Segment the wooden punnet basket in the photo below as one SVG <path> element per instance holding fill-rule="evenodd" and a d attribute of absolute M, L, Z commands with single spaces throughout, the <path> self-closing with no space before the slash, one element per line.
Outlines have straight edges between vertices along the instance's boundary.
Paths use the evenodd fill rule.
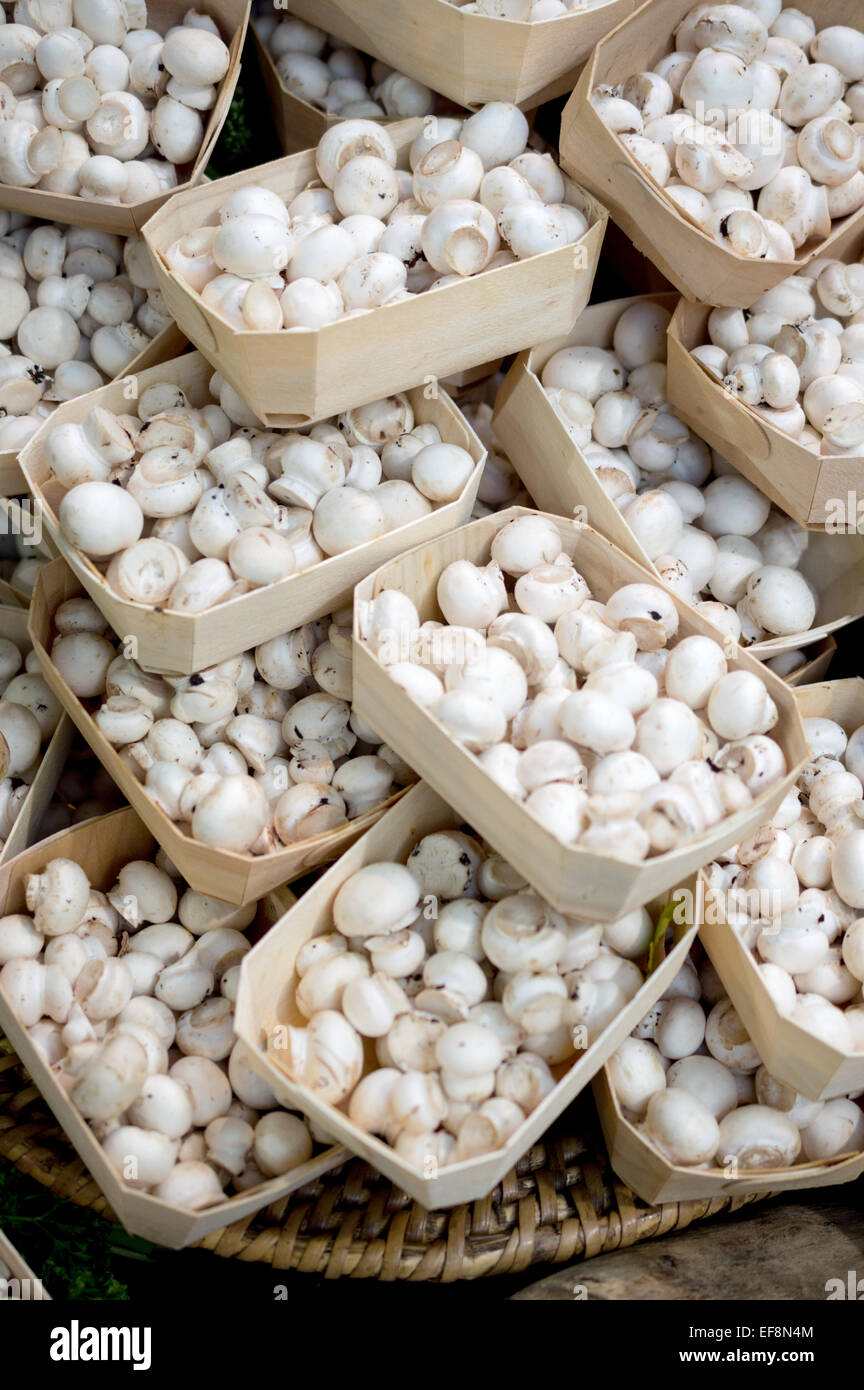
<path fill-rule="evenodd" d="M 328 1147 L 288 1173 L 197 1212 L 171 1205 L 150 1194 L 133 1189 L 117 1173 L 88 1124 L 75 1107 L 0 990 L 0 1024 L 50 1109 L 128 1231 L 170 1248 L 182 1248 L 229 1223 L 250 1215 L 340 1164 L 347 1156 L 337 1147 Z M 122 866 L 132 859 L 152 857 L 156 843 L 132 809 L 127 808 L 56 834 L 0 868 L 0 914 L 24 911 L 24 885 L 27 874 L 41 872 L 52 858 L 69 857 L 82 866 L 94 886 L 108 890 Z M 260 904 L 258 924 L 267 927 L 285 910 L 286 898 L 274 895 Z"/>
<path fill-rule="evenodd" d="M 294 1002 L 296 954 L 307 940 L 332 930 L 332 903 L 341 885 L 362 866 L 384 860 L 404 861 L 414 844 L 426 833 L 459 825 L 460 816 L 425 784 L 417 786 L 308 890 L 243 961 L 236 1015 L 236 1033 L 250 1048 L 250 1060 L 284 1104 L 299 1108 L 339 1142 L 368 1161 L 428 1210 L 483 1198 L 586 1085 L 605 1060 L 664 991 L 683 962 L 695 936 L 698 907 L 695 878 L 688 883 L 693 920 L 680 929 L 680 938 L 667 958 L 646 980 L 632 1001 L 577 1060 L 553 1068 L 559 1084 L 528 1117 L 503 1148 L 426 1175 L 400 1157 L 389 1145 L 359 1129 L 348 1117 L 344 1107 L 321 1103 L 309 1089 L 289 1081 L 266 1049 L 266 1040 L 278 1025 L 306 1023 Z M 370 1044 L 364 1074 L 380 1065 Z"/>
<path fill-rule="evenodd" d="M 634 8 L 635 0 L 607 0 L 601 4 L 587 2 L 577 12 L 541 22 L 518 22 L 465 13 L 445 0 L 412 0 L 409 7 L 397 0 L 291 0 L 290 9 L 294 14 L 390 64 L 464 107 L 475 107 L 494 100 L 535 107 L 571 90 L 577 66 L 584 61 L 595 43 Z"/>
<path fill-rule="evenodd" d="M 252 0 L 204 0 L 197 8 L 215 20 L 230 51 L 229 68 L 219 87 L 216 103 L 208 114 L 201 147 L 194 161 L 178 168 L 178 186 L 144 202 L 129 205 L 101 202 L 74 195 L 62 195 L 35 188 L 26 188 L 9 185 L 0 185 L 0 196 L 4 208 L 40 219 L 93 227 L 122 236 L 138 236 L 145 223 L 158 208 L 181 192 L 192 188 L 201 181 L 228 113 L 240 73 L 241 57 Z M 181 21 L 190 7 L 179 0 L 148 0 L 148 21 L 161 33 Z"/>
<path fill-rule="evenodd" d="M 42 747 L 38 769 L 10 833 L 0 851 L 0 865 L 4 864 L 31 844 L 40 821 L 52 798 L 66 761 L 73 737 L 73 726 L 64 713 L 50 740 Z M 0 610 L 0 636 L 12 640 L 24 655 L 31 650 L 31 641 L 28 630 L 28 613 L 23 609 L 2 606 Z"/>
<path fill-rule="evenodd" d="M 51 1296 L 44 1287 L 42 1281 L 33 1271 L 7 1236 L 0 1230 L 0 1261 L 8 1267 L 10 1279 L 17 1284 L 20 1298 L 24 1301 L 51 1301 Z"/>
<path fill-rule="evenodd" d="M 732 395 L 692 354 L 692 348 L 709 341 L 707 323 L 711 308 L 680 300 L 668 332 L 668 395 L 680 417 L 723 455 L 782 510 L 806 527 L 837 527 L 838 517 L 855 529 L 858 521 L 856 501 L 864 501 L 864 449 L 856 456 L 819 456 Z M 857 500 L 849 507 L 849 493 Z"/>
<path fill-rule="evenodd" d="M 186 340 L 173 323 L 156 336 L 147 347 L 131 361 L 121 376 L 121 381 L 177 356 L 186 349 Z M 27 484 L 19 464 L 19 450 L 0 451 L 0 496 L 9 497 L 27 492 Z"/>
<path fill-rule="evenodd" d="M 616 222 L 633 242 L 687 298 L 713 305 L 749 307 L 760 295 L 819 256 L 843 259 L 864 228 L 864 208 L 833 223 L 829 238 L 803 246 L 794 261 L 746 259 L 718 242 L 677 208 L 602 121 L 590 102 L 591 91 L 600 84 L 617 84 L 639 71 L 651 69 L 673 46 L 673 30 L 693 7 L 692 0 L 649 0 L 598 42 L 564 111 L 560 140 L 562 161 L 568 172 L 608 206 Z M 860 28 L 861 12 L 856 0 L 802 0 L 799 8 L 812 15 L 820 26 L 849 24 Z"/>
<path fill-rule="evenodd" d="M 566 846 L 497 786 L 476 757 L 455 741 L 433 714 L 416 703 L 394 682 L 359 634 L 359 606 L 385 589 L 398 589 L 410 595 L 422 620 L 442 618 L 436 600 L 437 579 L 448 564 L 464 558 L 478 565 L 488 562 L 492 538 L 515 517 L 533 514 L 526 508 L 510 507 L 428 545 L 412 550 L 363 581 L 355 591 L 354 640 L 354 709 L 375 728 L 385 730 L 389 744 L 533 885 L 537 892 L 565 914 L 594 921 L 613 921 L 683 882 L 730 843 L 736 843 L 767 820 L 792 785 L 809 752 L 792 690 L 742 649 L 729 662 L 730 669 L 746 669 L 760 674 L 778 708 L 780 721 L 773 732 L 784 752 L 788 772 L 780 781 L 755 798 L 749 806 L 677 850 L 637 863 L 601 856 L 576 846 Z M 560 517 L 551 517 L 557 524 L 564 548 L 588 583 L 593 595 L 603 602 L 623 584 L 653 582 L 648 572 L 590 528 Z M 697 632 L 717 639 L 717 631 L 688 605 L 675 598 L 679 614 L 679 639 Z"/>
<path fill-rule="evenodd" d="M 575 344 L 611 348 L 615 323 L 630 303 L 655 302 L 672 311 L 677 301 L 687 311 L 704 312 L 667 293 L 601 303 L 585 309 L 571 332 L 520 354 L 507 375 L 496 399 L 494 426 L 502 444 L 537 506 L 571 517 L 580 506 L 589 523 L 649 570 L 655 567 L 623 515 L 601 485 L 578 445 L 572 439 L 541 384 L 541 372 L 556 351 Z M 864 539 L 856 533 L 840 536 L 814 533 L 799 568 L 821 595 L 816 626 L 805 633 L 766 638 L 746 649 L 760 659 L 816 642 L 864 614 Z M 674 403 L 684 422 L 720 452 L 739 462 L 727 448 L 729 435 L 704 430 L 705 411 L 693 408 L 692 399 L 687 410 Z M 740 470 L 780 507 L 783 494 L 775 495 L 751 463 Z M 707 376 L 695 361 L 692 365 L 707 382 Z M 669 336 L 670 370 L 674 339 Z M 758 431 L 762 424 L 749 420 Z"/>
<path fill-rule="evenodd" d="M 183 234 L 218 221 L 220 207 L 233 191 L 253 184 L 267 186 L 288 202 L 316 177 L 315 150 L 307 150 L 176 196 L 149 221 L 145 231 L 160 289 L 179 327 L 236 390 L 267 428 L 293 428 L 396 392 L 423 385 L 430 389 L 441 379 L 570 330 L 590 295 L 606 222 L 605 208 L 568 181 L 566 197 L 584 212 L 590 225 L 583 237 L 574 244 L 490 270 L 407 300 L 350 316 L 316 330 L 240 331 L 229 324 L 168 268 L 163 254 Z M 388 126 L 402 163 L 424 120 L 417 118 Z"/>
<path fill-rule="evenodd" d="M 864 1052 L 844 1054 L 781 1014 L 766 988 L 755 957 L 723 919 L 722 904 L 706 894 L 706 918 L 699 936 L 768 1071 L 810 1099 L 828 1099 L 859 1091 L 864 1085 Z M 828 717 L 840 723 L 849 734 L 864 723 L 864 678 L 853 678 L 803 687 L 794 693 L 802 717 Z"/>
<path fill-rule="evenodd" d="M 61 602 L 82 592 L 82 586 L 61 559 L 47 566 L 39 575 L 30 614 L 30 636 L 47 683 L 110 776 L 192 888 L 231 903 L 244 905 L 334 859 L 375 821 L 403 793 L 397 792 L 381 805 L 335 830 L 261 856 L 213 848 L 190 837 L 162 811 L 104 735 L 84 705 L 70 688 L 50 658 L 53 613 Z"/>
<path fill-rule="evenodd" d="M 51 475 L 43 452 L 49 429 L 64 422 L 81 421 L 97 405 L 122 414 L 128 403 L 126 378 L 61 406 L 23 450 L 21 461 L 27 482 L 42 511 L 45 530 L 118 636 L 135 638 L 138 662 L 145 668 L 173 674 L 192 674 L 271 638 L 349 603 L 354 585 L 381 564 L 412 545 L 441 535 L 469 520 L 487 451 L 445 391 L 417 388 L 408 393 L 417 421 L 436 423 L 445 441 L 461 445 L 477 463 L 460 497 L 418 519 L 361 546 L 329 558 L 272 585 L 250 591 L 196 615 L 162 611 L 120 598 L 107 586 L 103 574 L 89 558 L 69 544 L 59 526 L 58 509 L 65 490 Z M 137 391 L 155 382 L 171 381 L 181 385 L 193 406 L 211 401 L 208 384 L 213 371 L 201 353 L 189 353 L 163 366 L 151 368 L 136 378 Z"/>

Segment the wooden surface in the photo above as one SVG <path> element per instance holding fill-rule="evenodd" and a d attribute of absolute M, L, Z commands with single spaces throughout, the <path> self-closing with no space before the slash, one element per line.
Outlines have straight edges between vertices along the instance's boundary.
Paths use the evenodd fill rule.
<path fill-rule="evenodd" d="M 368 601 L 385 588 L 398 588 L 412 597 L 422 621 L 441 618 L 436 599 L 437 578 L 449 563 L 464 558 L 478 565 L 488 562 L 493 536 L 517 516 L 529 514 L 526 508 L 511 507 L 400 557 L 364 580 L 355 592 L 353 659 L 353 704 L 359 715 L 385 734 L 389 744 L 482 835 L 560 912 L 591 921 L 613 921 L 680 883 L 729 844 L 737 842 L 769 819 L 810 753 L 789 686 L 740 648 L 728 667 L 756 672 L 766 683 L 781 715 L 774 733 L 785 753 L 788 773 L 743 810 L 676 850 L 636 864 L 593 854 L 577 845 L 566 846 L 498 787 L 475 756 L 456 743 L 433 714 L 419 706 L 393 681 L 358 633 L 358 601 Z M 647 571 L 588 526 L 581 526 L 562 517 L 555 517 L 563 547 L 600 601 L 625 584 L 646 582 Z M 679 617 L 678 638 L 698 632 L 718 641 L 718 630 L 673 594 Z"/>
<path fill-rule="evenodd" d="M 518 1301 L 658 1301 L 825 1301 L 828 1280 L 839 1278 L 845 1281 L 849 1270 L 860 1270 L 864 1240 L 864 1211 L 852 1192 L 832 1202 L 775 1204 L 741 1213 L 729 1222 L 712 1221 L 695 1230 L 672 1234 L 657 1243 L 604 1255 L 553 1274 L 511 1296 Z"/>
<path fill-rule="evenodd" d="M 239 331 L 206 304 L 165 264 L 164 253 L 183 234 L 218 221 L 220 208 L 230 193 L 253 184 L 267 186 L 288 202 L 317 176 L 313 150 L 307 150 L 175 196 L 148 223 L 144 233 L 165 300 L 180 327 L 269 428 L 296 427 L 402 390 L 432 382 L 569 331 L 589 299 L 608 216 L 596 200 L 568 181 L 565 198 L 585 213 L 590 226 L 579 242 L 487 271 L 410 299 L 344 318 L 317 330 Z M 410 145 L 423 128 L 422 117 L 388 126 L 403 168 Z"/>
<path fill-rule="evenodd" d="M 817 257 L 845 258 L 864 228 L 864 208 L 833 223 L 829 237 L 820 242 L 812 241 L 798 251 L 795 261 L 748 260 L 722 245 L 681 212 L 635 160 L 617 136 L 608 129 L 590 103 L 590 93 L 598 84 L 617 84 L 636 72 L 650 69 L 673 48 L 671 32 L 692 8 L 692 0 L 650 0 L 598 43 L 563 114 L 560 141 L 562 163 L 569 174 L 608 206 L 615 221 L 643 254 L 689 299 L 717 305 L 749 307 L 761 294 Z M 860 0 L 802 0 L 801 9 L 814 15 L 819 26 L 860 23 Z"/>

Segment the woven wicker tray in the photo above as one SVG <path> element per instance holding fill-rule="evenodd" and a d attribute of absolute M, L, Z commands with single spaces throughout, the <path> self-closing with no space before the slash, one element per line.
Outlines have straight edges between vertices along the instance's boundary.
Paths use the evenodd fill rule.
<path fill-rule="evenodd" d="M 200 1245 L 220 1256 L 333 1278 L 450 1282 L 492 1275 L 519 1275 L 533 1266 L 560 1263 L 614 1251 L 765 1199 L 760 1196 L 726 1197 L 653 1206 L 641 1202 L 611 1171 L 590 1100 L 586 1097 L 570 1109 L 539 1145 L 533 1147 L 488 1198 L 447 1211 L 429 1213 L 361 1161 L 352 1161 L 258 1214 L 208 1236 Z M 100 1190 L 60 1130 L 5 1038 L 0 1037 L 0 1156 L 60 1196 L 114 1220 L 113 1214 Z"/>

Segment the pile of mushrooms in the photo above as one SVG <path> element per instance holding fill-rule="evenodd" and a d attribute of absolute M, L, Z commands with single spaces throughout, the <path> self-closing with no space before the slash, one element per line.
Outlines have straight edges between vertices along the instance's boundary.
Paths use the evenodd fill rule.
<path fill-rule="evenodd" d="M 154 198 L 178 185 L 178 168 L 195 160 L 203 140 L 206 114 L 216 103 L 217 89 L 229 68 L 229 51 L 211 17 L 192 9 L 163 35 L 148 24 L 146 0 L 57 0 L 48 6 L 36 0 L 18 0 L 12 22 L 0 25 L 0 183 L 109 203 L 134 204 Z"/>
<path fill-rule="evenodd" d="M 355 1126 L 390 1143 L 401 1158 L 426 1173 L 500 1148 L 553 1089 L 561 1073 L 552 1071 L 592 1045 L 638 992 L 654 925 L 644 907 L 607 926 L 574 921 L 557 913 L 499 856 L 463 828 L 438 830 L 419 839 L 405 861 L 369 863 L 344 881 L 333 902 L 332 930 L 308 940 L 296 956 L 294 1002 L 307 1024 L 276 1029 L 268 1041 L 268 1056 L 287 1077 L 325 1103 L 345 1108 Z M 366 1039 L 373 1040 L 378 1065 L 368 1070 Z"/>
<path fill-rule="evenodd" d="M 172 321 L 156 284 L 145 245 L 136 238 L 125 239 L 102 231 L 51 223 L 35 223 L 22 215 L 0 211 L 0 451 L 21 449 L 58 404 L 100 387 L 123 371 Z"/>
<path fill-rule="evenodd" d="M 126 804 L 116 785 L 81 737 L 76 736 L 67 756 L 52 798 L 36 826 L 33 844 L 91 818 L 106 815 Z"/>
<path fill-rule="evenodd" d="M 233 389 L 217 373 L 210 380 L 212 403 L 198 409 L 190 405 L 182 389 L 168 379 L 145 388 L 136 401 L 137 416 L 117 416 L 97 405 L 82 422 L 58 425 L 45 436 L 44 454 L 54 476 L 67 490 L 59 504 L 59 524 L 68 541 L 84 554 L 106 567 L 105 582 L 120 598 L 167 611 L 194 614 L 256 588 L 270 585 L 417 520 L 461 496 L 475 471 L 475 461 L 463 447 L 443 441 L 436 425 L 417 421 L 407 396 L 396 395 L 351 410 L 304 433 L 266 431 Z"/>
<path fill-rule="evenodd" d="M 679 213 L 745 258 L 794 260 L 799 252 L 829 237 L 833 222 L 864 207 L 864 32 L 842 24 L 817 30 L 815 20 L 795 8 L 781 8 L 781 0 L 745 0 L 739 4 L 698 4 L 684 18 L 674 32 L 674 48 L 649 71 L 635 73 L 622 82 L 597 87 L 590 98 L 602 120 Z"/>
<path fill-rule="evenodd" d="M 818 594 L 798 568 L 809 539 L 805 529 L 771 506 L 771 501 L 679 420 L 666 398 L 666 330 L 671 315 L 655 302 L 637 301 L 623 311 L 614 329 L 612 349 L 577 344 L 553 353 L 542 370 L 541 382 L 558 415 L 596 479 L 616 504 L 663 580 L 734 641 L 745 644 L 809 631 L 817 614 Z M 714 310 L 712 315 L 738 314 L 746 327 L 742 311 Z"/>
<path fill-rule="evenodd" d="M 292 15 L 262 14 L 256 17 L 255 26 L 274 60 L 283 86 L 294 95 L 334 116 L 369 119 L 388 117 L 398 119 L 427 115 L 435 109 L 436 99 L 432 91 L 421 83 L 372 58 L 341 40 Z"/>
<path fill-rule="evenodd" d="M 83 596 L 62 602 L 54 614 L 55 635 L 50 660 L 76 696 L 92 708 L 94 723 L 157 805 L 187 836 L 214 849 L 265 855 L 330 832 L 381 806 L 394 792 L 394 784 L 407 785 L 414 775 L 352 711 L 350 611 L 294 630 L 192 676 L 162 676 L 143 671 L 106 635 L 107 623 L 91 600 Z"/>
<path fill-rule="evenodd" d="M 731 670 L 719 641 L 698 634 L 676 641 L 680 617 L 670 591 L 649 583 L 628 583 L 599 603 L 567 553 L 554 520 L 530 513 L 508 522 L 493 539 L 488 564 L 456 560 L 441 570 L 436 597 L 444 621 L 421 622 L 412 599 L 397 589 L 384 589 L 358 611 L 358 635 L 401 690 L 436 719 L 453 741 L 477 758 L 490 779 L 563 843 L 631 862 L 664 853 L 716 827 L 785 775 L 786 765 L 782 747 L 769 735 L 779 715 L 761 677 L 750 671 Z"/>
<path fill-rule="evenodd" d="M 450 3 L 459 8 L 465 13 L 517 21 L 538 22 L 581 11 L 584 7 L 584 0 L 449 0 Z"/>
<path fill-rule="evenodd" d="M 243 1045 L 234 1038 L 234 1009 L 241 961 L 250 944 L 242 933 L 255 917 L 256 904 L 234 909 L 189 889 L 160 853 L 156 861 L 130 860 L 106 892 L 92 888 L 81 866 L 65 858 L 52 859 L 42 873 L 26 875 L 26 912 L 0 917 L 0 990 L 52 1073 L 91 1128 L 120 1177 L 136 1190 L 149 1192 L 172 1205 L 197 1210 L 224 1200 L 226 1187 L 241 1193 L 306 1162 L 313 1154 L 313 1139 L 305 1120 L 284 1110 L 250 1065 Z"/>
<path fill-rule="evenodd" d="M 494 428 L 493 415 L 493 403 L 500 381 L 496 374 L 487 385 L 478 399 L 470 388 L 464 397 L 457 395 L 457 404 L 486 450 L 486 456 L 471 519 L 480 519 L 513 505 L 534 506 L 533 501 L 522 486 L 521 481 Z"/>
<path fill-rule="evenodd" d="M 41 763 L 43 748 L 51 739 L 64 712 L 41 675 L 34 652 L 23 654 L 19 646 L 7 636 L 0 636 L 0 850 L 11 832 Z"/>
<path fill-rule="evenodd" d="M 854 1098 L 844 1097 L 814 1102 L 768 1072 L 712 966 L 706 959 L 699 970 L 690 958 L 662 997 L 609 1060 L 606 1073 L 626 1120 L 671 1164 L 688 1167 L 733 1169 L 743 1173 L 782 1169 L 799 1163 L 816 1163 L 864 1150 L 864 1114 Z"/>
<path fill-rule="evenodd" d="M 780 1015 L 844 1053 L 864 1052 L 864 918 L 859 916 L 864 907 L 864 725 L 848 737 L 839 723 L 827 717 L 804 719 L 813 757 L 768 824 L 728 851 L 708 869 L 709 884 L 729 924 L 758 962 L 759 973 Z"/>
<path fill-rule="evenodd" d="M 232 193 L 220 209 L 218 225 L 206 225 L 180 236 L 163 254 L 167 265 L 204 304 L 240 330 L 316 329 L 350 315 L 409 299 L 424 291 L 576 242 L 588 230 L 589 218 L 569 202 L 563 176 L 553 158 L 528 148 L 529 125 L 518 106 L 492 102 L 465 119 L 440 116 L 425 122 L 409 151 L 409 168 L 401 169 L 393 141 L 385 125 L 362 119 L 340 121 L 324 133 L 315 152 L 318 179 L 286 203 L 270 188 L 251 184 Z"/>
<path fill-rule="evenodd" d="M 714 308 L 708 317 L 709 342 L 692 349 L 692 354 L 733 398 L 752 408 L 756 414 L 812 452 L 824 456 L 860 455 L 864 449 L 864 263 L 848 263 L 822 258 L 760 297 L 748 311 Z"/>

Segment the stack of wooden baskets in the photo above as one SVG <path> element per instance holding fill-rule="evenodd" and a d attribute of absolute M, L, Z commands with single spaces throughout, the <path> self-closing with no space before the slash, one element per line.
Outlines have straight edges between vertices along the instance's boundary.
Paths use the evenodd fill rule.
<path fill-rule="evenodd" d="M 635 1112 L 616 1098 L 609 1060 L 658 1003 L 679 993 L 690 955 L 712 966 L 766 1072 L 796 1104 L 857 1095 L 864 1087 L 864 1050 L 847 1050 L 808 1031 L 778 1004 L 743 929 L 726 921 L 714 866 L 731 863 L 740 844 L 751 846 L 814 768 L 804 720 L 831 721 L 849 736 L 864 725 L 864 681 L 823 682 L 839 631 L 864 613 L 864 550 L 859 536 L 825 530 L 826 508 L 864 480 L 864 456 L 824 457 L 794 441 L 723 387 L 691 352 L 705 342 L 711 310 L 745 308 L 816 259 L 856 260 L 864 247 L 864 206 L 790 261 L 744 260 L 678 209 L 601 119 L 590 97 L 600 83 L 615 93 L 635 68 L 652 68 L 670 48 L 688 0 L 615 1 L 571 8 L 556 0 L 492 5 L 420 0 L 407 9 L 391 0 L 293 0 L 252 23 L 283 158 L 210 182 L 203 174 L 235 89 L 249 6 L 209 0 L 201 6 L 232 44 L 232 62 L 213 107 L 202 148 L 183 185 L 144 211 L 0 185 L 0 209 L 15 213 L 0 251 L 26 217 L 144 238 L 169 326 L 112 384 L 61 403 L 22 450 L 0 456 L 5 512 L 21 558 L 0 591 L 0 637 L 14 644 L 56 702 L 57 718 L 0 857 L 0 915 L 24 913 L 26 880 L 60 857 L 82 865 L 93 888 L 108 892 L 126 862 L 156 857 L 224 914 L 243 907 L 254 948 L 241 960 L 234 1027 L 252 1068 L 282 1105 L 308 1118 L 318 1147 L 305 1163 L 192 1211 L 127 1180 L 72 1100 L 61 1063 L 47 1057 L 0 986 L 0 1023 L 29 1075 L 128 1230 L 177 1248 L 251 1216 L 359 1155 L 428 1211 L 484 1200 L 592 1082 L 612 1168 L 646 1203 L 709 1199 L 850 1181 L 864 1170 L 864 1144 L 784 1166 L 767 1162 L 731 1170 L 710 1159 L 686 1168 L 657 1146 Z M 730 671 L 760 675 L 775 706 L 785 772 L 747 804 L 680 846 L 634 861 L 583 848 L 525 810 L 438 718 L 395 682 L 369 642 L 367 618 L 382 591 L 400 590 L 425 624 L 441 625 L 437 583 L 448 565 L 486 566 L 504 527 L 530 516 L 556 525 L 562 548 L 599 602 L 631 584 L 667 589 L 678 637 L 708 637 L 722 644 Z M 648 907 L 654 939 L 638 953 L 641 984 L 593 1036 L 551 1060 L 552 1083 L 499 1144 L 440 1163 L 388 1142 L 349 1106 L 347 1091 L 332 1101 L 290 1075 L 277 1035 L 309 1023 L 296 993 L 310 961 L 330 951 L 336 897 L 355 873 L 382 862 L 403 864 L 423 836 L 466 828 L 571 931 L 605 928 Z M 316 182 L 315 144 L 338 119 L 285 84 L 267 46 L 278 21 L 317 31 L 423 83 L 456 110 L 495 101 L 531 109 L 571 91 L 560 132 L 566 199 L 583 212 L 586 232 L 571 243 L 306 331 L 244 329 L 186 282 L 167 253 L 181 239 L 218 224 L 225 201 L 265 188 L 287 204 Z M 75 547 L 62 520 L 63 487 L 52 468 L 51 432 L 134 411 L 144 395 L 166 386 L 194 410 L 204 410 L 224 387 L 241 404 L 240 432 L 295 439 L 384 398 L 400 398 L 411 421 L 468 453 L 473 469 L 458 496 L 387 533 L 262 587 L 244 588 L 211 607 L 181 611 L 119 595 L 101 561 Z M 108 736 L 91 697 L 52 658 L 57 608 L 87 596 L 141 677 L 182 689 L 301 628 L 329 637 L 337 667 L 351 672 L 352 724 L 363 746 L 385 746 L 402 773 L 385 798 L 341 824 L 283 844 L 271 831 L 266 852 L 204 843 L 139 774 L 134 755 Z M 738 473 L 810 534 L 801 571 L 820 603 L 807 632 L 760 633 L 746 650 L 727 638 L 680 588 L 604 486 L 586 441 L 568 426 L 544 386 L 544 368 L 562 349 L 611 349 L 620 315 L 634 304 L 659 306 L 668 316 L 668 407 L 722 458 L 716 475 Z M 130 806 L 40 840 L 39 823 L 60 776 L 75 726 Z M 609 215 L 680 291 L 589 305 Z M 386 123 L 405 179 L 413 142 L 431 137 L 424 116 Z M 817 23 L 855 23 L 849 4 L 804 2 Z M 369 1037 L 355 1081 L 382 1069 L 382 1052 Z M 166 0 L 153 7 L 162 29 L 186 9 Z M 510 477 L 503 508 L 483 469 Z M 45 530 L 37 547 L 22 522 L 33 515 Z M 286 886 L 331 865 L 294 897 Z M 857 914 L 844 904 L 832 943 Z M 476 1113 L 484 1096 L 464 1092 L 465 1115 Z M 768 0 L 751 0 L 753 14 L 780 9 Z M 831 871 L 804 885 L 827 892 Z"/>

